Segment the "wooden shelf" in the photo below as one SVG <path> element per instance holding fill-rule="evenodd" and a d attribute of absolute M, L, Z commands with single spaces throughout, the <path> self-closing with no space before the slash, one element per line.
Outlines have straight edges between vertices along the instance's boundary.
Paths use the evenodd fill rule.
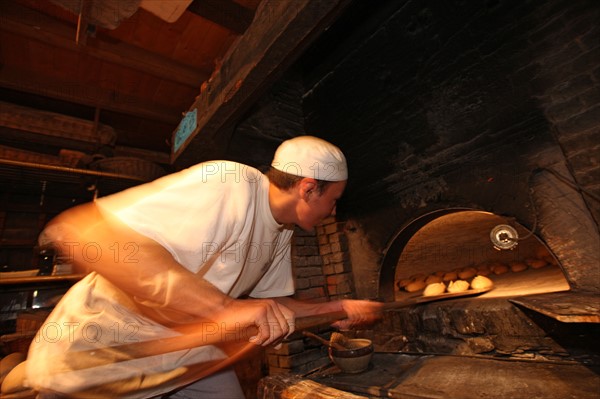
<path fill-rule="evenodd" d="M 31 248 L 31 247 L 35 246 L 37 240 L 35 239 L 3 239 L 5 240 L 0 240 L 0 247 L 4 248 L 7 247 L 27 247 Z"/>
<path fill-rule="evenodd" d="M 63 185 L 62 187 L 74 186 L 81 186 L 83 181 L 96 185 L 100 190 L 106 194 L 120 191 L 133 186 L 138 185 L 147 181 L 136 176 L 68 167 L 56 165 L 39 164 L 28 162 L 16 161 L 0 158 L 0 175 L 2 181 L 12 182 L 21 186 L 31 185 L 34 190 L 40 191 L 40 182 L 44 181 L 49 182 L 59 183 Z"/>
<path fill-rule="evenodd" d="M 14 278 L 0 278 L 0 285 L 12 285 L 35 284 L 41 284 L 61 282 L 76 281 L 81 279 L 86 275 L 78 274 L 69 274 L 65 275 L 39 276 L 20 277 Z"/>

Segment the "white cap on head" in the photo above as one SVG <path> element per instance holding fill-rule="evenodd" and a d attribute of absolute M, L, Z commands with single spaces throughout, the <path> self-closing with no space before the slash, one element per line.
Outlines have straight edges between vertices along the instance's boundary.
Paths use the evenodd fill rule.
<path fill-rule="evenodd" d="M 347 166 L 345 157 L 341 150 L 336 146 L 322 139 L 311 136 L 300 136 L 284 141 L 278 148 L 274 156 L 271 166 L 280 171 L 297 176 L 315 178 L 313 179 L 328 181 L 342 181 L 347 180 L 348 176 Z"/>

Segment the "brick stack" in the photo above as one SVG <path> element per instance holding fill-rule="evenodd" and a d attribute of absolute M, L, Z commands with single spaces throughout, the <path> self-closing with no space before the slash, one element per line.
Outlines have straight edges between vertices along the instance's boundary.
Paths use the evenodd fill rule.
<path fill-rule="evenodd" d="M 296 230 L 292 250 L 292 258 L 296 282 L 296 299 L 319 302 L 352 297 L 354 288 L 347 242 L 342 223 L 337 222 L 334 218 L 329 218 L 316 228 L 316 232 L 312 233 Z M 304 373 L 329 363 L 326 348 L 312 340 L 304 338 L 300 333 L 296 333 L 285 342 L 279 350 L 271 349 L 267 350 L 267 361 L 270 375 L 291 372 Z M 326 328 L 320 331 L 327 340 L 329 332 Z"/>
<path fill-rule="evenodd" d="M 321 301 L 329 300 L 326 289 L 326 281 L 323 268 L 324 262 L 320 255 L 319 240 L 316 234 L 311 232 L 306 232 L 300 229 L 296 229 L 293 240 L 292 251 L 292 262 L 294 271 L 296 291 L 295 298 L 300 300 Z"/>
<path fill-rule="evenodd" d="M 317 232 L 319 243 L 319 250 L 323 260 L 323 273 L 326 277 L 327 287 L 327 292 L 331 300 L 353 297 L 354 287 L 351 271 L 351 265 L 347 241 L 343 228 L 343 223 L 338 222 L 333 218 L 329 218 L 321 225 L 317 227 Z"/>

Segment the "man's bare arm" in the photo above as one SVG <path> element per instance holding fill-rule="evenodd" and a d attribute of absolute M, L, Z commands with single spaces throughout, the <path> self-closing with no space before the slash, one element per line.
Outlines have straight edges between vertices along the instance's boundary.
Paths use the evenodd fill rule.
<path fill-rule="evenodd" d="M 94 270 L 147 308 L 149 315 L 167 314 L 170 321 L 179 320 L 184 323 L 206 320 L 233 325 L 246 326 L 254 324 L 260 328 L 254 343 L 266 345 L 289 332 L 289 327 L 281 307 L 273 300 L 233 300 L 207 281 L 188 270 L 178 263 L 168 251 L 155 241 L 136 232 L 115 219 L 110 219 L 100 212 L 95 204 L 90 203 L 75 207 L 64 212 L 51 221 L 40 237 L 40 245 L 52 244 L 64 256 L 68 256 L 78 272 L 87 273 Z"/>

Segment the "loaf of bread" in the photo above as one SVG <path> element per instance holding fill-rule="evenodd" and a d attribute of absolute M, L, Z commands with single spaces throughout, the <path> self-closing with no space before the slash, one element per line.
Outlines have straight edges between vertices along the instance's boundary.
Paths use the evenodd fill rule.
<path fill-rule="evenodd" d="M 492 272 L 496 275 L 501 275 L 507 273 L 509 270 L 508 266 L 505 264 L 499 263 L 492 265 Z"/>
<path fill-rule="evenodd" d="M 397 286 L 401 289 L 405 287 L 412 282 L 412 279 L 402 279 L 398 281 Z"/>
<path fill-rule="evenodd" d="M 526 262 L 532 269 L 538 269 L 546 266 L 547 264 L 547 262 L 545 260 L 541 259 L 527 259 Z"/>
<path fill-rule="evenodd" d="M 534 260 L 535 259 L 541 260 L 545 261 L 547 266 L 554 266 L 558 265 L 558 263 L 554 257 L 550 252 L 550 251 L 543 246 L 541 246 L 536 249 Z"/>
<path fill-rule="evenodd" d="M 477 267 L 477 275 L 487 276 L 492 273 L 490 266 L 487 264 L 482 264 L 478 266 Z"/>
<path fill-rule="evenodd" d="M 461 269 L 458 273 L 458 277 L 461 279 L 468 279 L 472 278 L 477 275 L 477 270 L 473 267 L 468 267 Z"/>
<path fill-rule="evenodd" d="M 481 290 L 485 289 L 492 288 L 494 284 L 493 283 L 488 277 L 482 276 L 476 276 L 471 282 L 471 288 L 475 290 Z"/>
<path fill-rule="evenodd" d="M 444 274 L 443 278 L 443 282 L 447 282 L 452 281 L 458 279 L 458 277 L 457 272 L 453 271 L 452 271 Z"/>
<path fill-rule="evenodd" d="M 517 261 L 515 261 L 509 263 L 510 269 L 513 272 L 520 272 L 526 270 L 528 267 L 526 263 Z"/>
<path fill-rule="evenodd" d="M 447 290 L 448 293 L 456 293 L 463 292 L 468 290 L 470 285 L 467 281 L 463 280 L 457 280 L 449 283 Z"/>
<path fill-rule="evenodd" d="M 408 292 L 415 292 L 424 289 L 426 286 L 425 280 L 418 280 L 414 281 L 405 286 L 404 289 Z"/>
<path fill-rule="evenodd" d="M 440 295 L 444 293 L 446 289 L 446 285 L 444 283 L 440 282 L 438 283 L 434 283 L 427 285 L 423 293 L 423 296 L 433 296 Z"/>
<path fill-rule="evenodd" d="M 429 275 L 425 280 L 425 282 L 427 285 L 437 283 L 441 283 L 443 278 L 435 274 L 431 274 L 433 275 Z"/>
<path fill-rule="evenodd" d="M 543 246 L 539 246 L 538 248 L 537 246 L 535 253 L 535 257 L 539 259 L 543 259 L 551 255 L 548 249 L 547 249 Z"/>

